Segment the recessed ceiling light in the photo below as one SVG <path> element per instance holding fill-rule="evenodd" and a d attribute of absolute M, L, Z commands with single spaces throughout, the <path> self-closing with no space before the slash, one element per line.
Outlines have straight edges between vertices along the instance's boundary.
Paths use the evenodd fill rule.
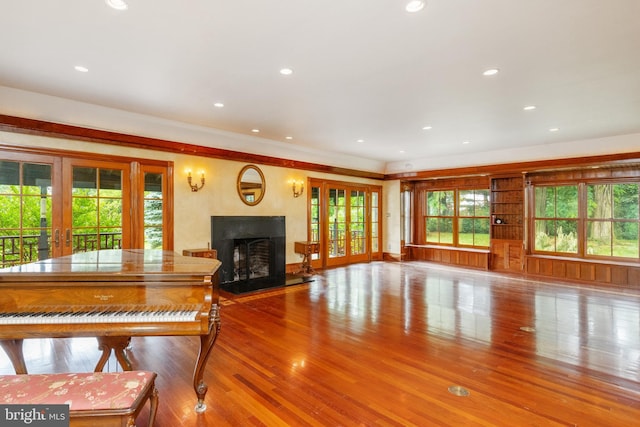
<path fill-rule="evenodd" d="M 549 131 L 551 132 L 555 132 L 559 131 L 559 128 L 555 127 L 554 128 L 550 128 Z"/>
<path fill-rule="evenodd" d="M 216 107 L 219 108 L 223 108 L 224 106 L 224 104 L 220 102 L 217 102 L 213 104 L 215 108 Z"/>
<path fill-rule="evenodd" d="M 128 6 L 126 2 L 122 0 L 105 0 L 106 4 L 112 8 L 118 10 L 127 10 Z"/>
<path fill-rule="evenodd" d="M 399 150 L 399 153 L 405 153 L 405 150 Z"/>
<path fill-rule="evenodd" d="M 523 110 L 528 111 L 535 110 L 537 107 L 534 105 L 528 105 L 524 107 L 523 106 Z"/>
<path fill-rule="evenodd" d="M 492 68 L 484 71 L 483 74 L 485 76 L 491 76 L 496 75 L 499 71 L 500 70 L 496 68 Z"/>
<path fill-rule="evenodd" d="M 405 10 L 410 13 L 414 13 L 419 11 L 423 9 L 425 5 L 425 1 L 414 0 L 408 2 L 405 7 Z"/>
<path fill-rule="evenodd" d="M 258 129 L 252 129 L 251 132 L 255 133 L 259 133 L 261 131 Z"/>
<path fill-rule="evenodd" d="M 362 139 L 358 139 L 357 141 L 358 143 L 362 143 L 365 141 Z"/>
<path fill-rule="evenodd" d="M 432 126 L 425 126 L 421 129 L 426 130 L 431 130 L 432 128 Z"/>
<path fill-rule="evenodd" d="M 294 139 L 293 138 L 292 136 L 286 136 L 285 139 L 290 140 Z"/>
<path fill-rule="evenodd" d="M 293 72 L 294 71 L 290 68 L 283 68 L 280 70 L 280 74 L 285 75 L 291 75 Z"/>
<path fill-rule="evenodd" d="M 85 73 L 89 71 L 88 68 L 87 68 L 83 66 L 78 65 L 73 68 L 77 71 Z"/>
<path fill-rule="evenodd" d="M 462 144 L 466 144 L 464 145 L 469 144 L 470 144 L 470 141 L 463 141 Z"/>

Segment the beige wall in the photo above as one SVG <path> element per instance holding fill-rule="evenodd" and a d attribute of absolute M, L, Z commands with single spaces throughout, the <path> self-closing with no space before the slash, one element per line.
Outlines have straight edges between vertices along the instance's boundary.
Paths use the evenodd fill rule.
<path fill-rule="evenodd" d="M 401 200 L 400 189 L 400 180 L 384 181 L 383 192 L 383 243 L 383 251 L 391 254 L 398 255 L 401 253 L 401 238 L 400 234 L 401 226 L 401 213 L 400 204 Z"/>
<path fill-rule="evenodd" d="M 174 228 L 174 249 L 179 252 L 191 248 L 205 248 L 210 242 L 210 215 L 281 215 L 286 217 L 286 229 L 287 243 L 286 264 L 292 264 L 301 262 L 301 257 L 294 252 L 294 242 L 307 239 L 306 223 L 307 219 L 306 192 L 302 197 L 294 198 L 289 181 L 293 179 L 306 181 L 308 177 L 328 179 L 332 180 L 382 185 L 381 181 L 349 177 L 333 174 L 319 173 L 257 164 L 265 176 L 266 188 L 263 200 L 257 206 L 248 206 L 241 201 L 236 189 L 237 175 L 246 163 L 240 162 L 109 145 L 12 133 L 0 132 L 0 144 L 31 147 L 52 148 L 82 152 L 102 153 L 111 155 L 170 161 L 174 161 Z M 388 232 L 388 223 L 391 218 L 393 224 L 399 220 L 399 195 L 398 184 L 385 184 L 383 192 L 383 250 L 388 251 L 388 246 L 399 254 L 399 237 L 393 237 L 400 232 Z M 204 188 L 196 193 L 192 192 L 187 184 L 187 170 L 192 170 L 194 177 L 199 177 L 198 171 L 204 170 L 206 181 Z M 387 191 L 391 191 L 392 197 L 388 197 Z"/>

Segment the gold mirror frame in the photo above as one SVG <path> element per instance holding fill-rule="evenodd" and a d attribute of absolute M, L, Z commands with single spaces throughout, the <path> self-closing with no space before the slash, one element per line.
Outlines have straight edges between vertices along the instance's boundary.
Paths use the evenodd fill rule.
<path fill-rule="evenodd" d="M 266 184 L 264 176 L 261 170 L 256 165 L 247 165 L 238 173 L 237 184 L 237 190 L 241 200 L 247 205 L 254 206 L 261 202 L 264 196 L 266 188 Z"/>

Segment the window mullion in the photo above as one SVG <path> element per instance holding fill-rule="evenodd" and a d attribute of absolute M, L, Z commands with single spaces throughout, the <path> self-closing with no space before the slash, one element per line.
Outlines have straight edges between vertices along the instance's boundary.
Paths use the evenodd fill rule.
<path fill-rule="evenodd" d="M 578 256 L 582 258 L 585 257 L 587 244 L 587 231 L 586 229 L 588 221 L 586 220 L 588 213 L 587 198 L 587 188 L 586 183 L 582 182 L 578 184 L 578 252 Z"/>
<path fill-rule="evenodd" d="M 453 238 L 452 241 L 454 246 L 459 246 L 459 232 L 458 234 L 459 226 L 459 193 L 456 188 L 453 192 L 454 204 L 453 208 L 452 227 Z"/>

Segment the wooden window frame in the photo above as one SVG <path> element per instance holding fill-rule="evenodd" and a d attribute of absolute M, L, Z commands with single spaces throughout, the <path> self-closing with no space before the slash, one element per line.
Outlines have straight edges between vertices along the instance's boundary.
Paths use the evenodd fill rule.
<path fill-rule="evenodd" d="M 531 201 L 533 216 L 532 214 L 530 227 L 533 233 L 531 240 L 532 244 L 531 249 L 531 253 L 539 255 L 548 255 L 568 257 L 580 257 L 582 252 L 581 237 L 582 224 L 581 213 L 581 187 L 577 184 L 563 183 L 555 185 L 551 184 L 538 185 L 534 185 L 532 191 L 533 200 Z M 549 251 L 541 250 L 536 248 L 536 225 L 538 221 L 552 221 L 556 223 L 561 222 L 575 222 L 576 238 L 576 252 L 562 251 L 557 251 L 557 236 L 554 242 L 554 251 Z M 561 217 L 557 216 L 558 209 L 557 204 L 557 191 L 559 187 L 576 187 L 577 201 L 577 211 L 575 217 Z M 539 188 L 553 188 L 556 196 L 554 202 L 554 216 L 537 216 L 536 191 Z"/>
<path fill-rule="evenodd" d="M 529 208 L 528 221 L 528 237 L 530 242 L 529 253 L 535 256 L 553 257 L 611 263 L 640 263 L 640 257 L 624 257 L 612 255 L 590 254 L 587 249 L 588 245 L 587 238 L 589 222 L 594 220 L 588 217 L 587 196 L 587 186 L 592 185 L 640 184 L 640 179 L 633 172 L 629 173 L 612 168 L 611 170 L 582 171 L 576 179 L 567 179 L 559 173 L 556 180 L 554 174 L 533 174 L 528 179 L 531 190 L 528 194 L 528 204 Z M 536 219 L 535 192 L 536 187 L 548 186 L 559 187 L 569 185 L 578 186 L 578 218 L 568 218 L 577 221 L 577 248 L 577 253 L 540 251 L 535 249 L 535 223 Z M 637 222 L 640 229 L 640 217 L 636 220 L 618 220 L 618 222 Z M 611 224 L 617 220 L 610 220 Z"/>
<path fill-rule="evenodd" d="M 489 189 L 479 188 L 467 189 L 469 188 L 460 188 L 456 190 L 456 224 L 458 228 L 455 237 L 456 247 L 464 247 L 482 249 L 487 249 L 490 247 L 491 209 L 491 192 Z M 477 220 L 486 220 L 487 224 L 487 232 L 488 238 L 487 245 L 479 245 L 475 244 L 476 240 L 476 234 L 481 234 L 476 232 L 474 225 L 473 238 L 474 244 L 470 245 L 460 243 L 459 241 L 461 232 L 460 227 L 460 221 L 464 219 L 469 219 L 475 222 Z M 474 201 L 474 215 L 470 216 L 460 215 L 460 197 L 462 191 L 486 192 L 487 200 L 487 215 L 477 215 L 476 210 L 478 206 L 476 201 Z"/>
<path fill-rule="evenodd" d="M 456 189 L 433 189 L 425 192 L 424 201 L 425 201 L 423 221 L 424 229 L 423 239 L 426 244 L 446 246 L 456 246 L 457 238 L 457 225 L 456 216 L 458 203 L 457 202 L 457 193 Z M 451 197 L 453 204 L 451 211 L 451 215 L 442 215 L 440 208 L 437 215 L 429 215 L 429 202 L 430 194 L 439 194 L 441 193 L 451 193 Z M 445 221 L 447 220 L 451 221 L 451 242 L 442 242 L 441 236 L 442 232 L 440 225 L 441 221 Z M 435 219 L 438 223 L 438 228 L 437 233 L 439 237 L 437 242 L 431 241 L 427 238 L 429 237 L 428 224 L 430 219 Z"/>
<path fill-rule="evenodd" d="M 479 216 L 472 216 L 460 215 L 460 193 L 463 191 L 486 191 L 490 196 L 490 191 L 489 186 L 480 185 L 471 187 L 465 186 L 423 188 L 419 190 L 418 199 L 420 201 L 418 205 L 420 210 L 418 217 L 422 219 L 419 229 L 419 242 L 416 244 L 460 248 L 464 248 L 485 250 L 489 249 L 490 243 L 490 239 L 488 245 L 469 245 L 460 243 L 459 235 L 460 231 L 459 223 L 461 219 L 486 219 L 490 228 L 490 207 L 489 205 L 487 215 Z M 429 218 L 447 219 L 451 219 L 452 223 L 452 243 L 435 242 L 427 240 L 427 222 Z M 453 205 L 452 215 L 428 215 L 428 194 L 432 192 L 445 192 L 453 192 Z"/>
<path fill-rule="evenodd" d="M 631 224 L 635 223 L 637 228 L 640 229 L 640 214 L 636 219 L 615 218 L 615 212 L 613 188 L 611 190 L 612 213 L 610 218 L 590 218 L 588 212 L 587 205 L 589 200 L 588 187 L 595 185 L 606 185 L 612 187 L 616 185 L 633 184 L 640 188 L 640 181 L 622 180 L 624 181 L 594 182 L 586 182 L 583 187 L 583 196 L 585 200 L 583 243 L 585 258 L 604 259 L 612 259 L 622 261 L 640 261 L 640 248 L 638 248 L 638 256 L 634 257 L 626 257 L 618 255 L 614 255 L 614 243 L 613 241 L 615 224 L 622 224 L 626 223 Z M 611 230 L 610 255 L 598 254 L 591 254 L 589 251 L 589 242 L 588 231 L 590 224 L 594 222 L 607 223 L 611 224 Z M 639 237 L 639 245 L 640 243 L 640 235 Z M 640 206 L 637 208 L 640 210 Z"/>

